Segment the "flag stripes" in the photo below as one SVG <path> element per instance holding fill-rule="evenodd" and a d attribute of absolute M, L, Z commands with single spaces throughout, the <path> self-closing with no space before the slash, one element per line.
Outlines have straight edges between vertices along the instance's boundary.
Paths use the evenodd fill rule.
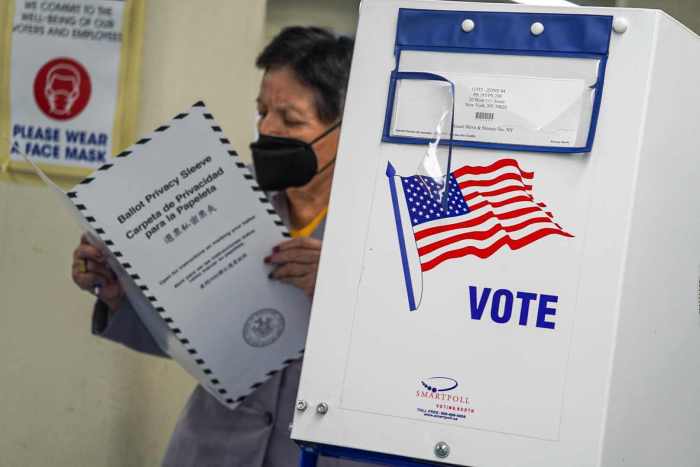
<path fill-rule="evenodd" d="M 422 271 L 429 271 L 447 260 L 472 255 L 486 259 L 505 246 L 515 251 L 549 235 L 573 236 L 556 223 L 553 215 L 542 202 L 536 202 L 532 194 L 534 173 L 522 170 L 515 159 L 503 159 L 486 166 L 463 166 L 453 171 L 448 180 L 448 209 L 438 209 L 435 194 L 440 192 L 436 182 L 424 177 L 401 177 L 404 197 L 413 229 Z"/>

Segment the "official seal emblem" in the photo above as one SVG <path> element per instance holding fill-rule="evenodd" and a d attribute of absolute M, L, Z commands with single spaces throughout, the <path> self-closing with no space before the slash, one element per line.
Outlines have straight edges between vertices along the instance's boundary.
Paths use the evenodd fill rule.
<path fill-rule="evenodd" d="M 283 333 L 285 328 L 285 320 L 283 315 L 278 311 L 274 309 L 261 309 L 251 314 L 247 319 L 243 327 L 243 337 L 246 343 L 253 347 L 266 347 L 276 342 Z"/>

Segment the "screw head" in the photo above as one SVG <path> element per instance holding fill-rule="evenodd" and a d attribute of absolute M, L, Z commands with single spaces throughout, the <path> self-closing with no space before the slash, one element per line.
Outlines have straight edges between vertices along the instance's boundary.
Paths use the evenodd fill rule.
<path fill-rule="evenodd" d="M 435 446 L 434 449 L 434 453 L 436 457 L 443 459 L 449 456 L 450 452 L 450 448 L 448 444 L 443 441 L 439 441 Z"/>
<path fill-rule="evenodd" d="M 536 36 L 537 36 L 541 35 L 544 31 L 545 29 L 544 25 L 540 22 L 536 22 L 531 25 L 531 33 Z"/>
<path fill-rule="evenodd" d="M 466 19 L 462 22 L 461 26 L 463 31 L 468 33 L 474 30 L 475 28 L 475 22 L 470 19 Z"/>
<path fill-rule="evenodd" d="M 620 17 L 616 17 L 613 21 L 613 29 L 615 33 L 621 34 L 625 33 L 628 29 L 629 25 L 627 19 Z"/>
<path fill-rule="evenodd" d="M 329 408 L 328 404 L 324 402 L 322 402 L 318 404 L 316 408 L 316 412 L 321 415 L 325 415 L 328 412 Z"/>
<path fill-rule="evenodd" d="M 306 401 L 304 400 L 298 400 L 296 403 L 296 410 L 300 412 L 304 412 L 307 409 L 308 405 Z"/>

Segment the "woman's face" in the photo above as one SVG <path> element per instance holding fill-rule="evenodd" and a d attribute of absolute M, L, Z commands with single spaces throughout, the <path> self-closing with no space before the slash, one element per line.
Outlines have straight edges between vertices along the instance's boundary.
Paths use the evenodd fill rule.
<path fill-rule="evenodd" d="M 290 69 L 285 67 L 266 71 L 262 79 L 259 94 L 257 100 L 257 109 L 259 114 L 258 131 L 262 134 L 292 138 L 310 143 L 330 127 L 332 123 L 324 123 L 319 120 L 315 107 L 313 91 L 298 81 Z M 336 156 L 338 140 L 338 131 L 334 131 L 313 145 L 318 161 L 319 169 L 325 166 Z"/>

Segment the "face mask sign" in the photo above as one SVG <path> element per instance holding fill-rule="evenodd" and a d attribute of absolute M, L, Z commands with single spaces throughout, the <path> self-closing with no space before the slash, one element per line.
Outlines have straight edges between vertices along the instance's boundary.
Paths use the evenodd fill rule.
<path fill-rule="evenodd" d="M 265 191 L 279 191 L 291 187 L 298 187 L 307 184 L 314 176 L 327 168 L 332 162 L 319 170 L 316 156 L 312 146 L 337 128 L 341 122 L 339 121 L 309 143 L 296 139 L 260 134 L 257 141 L 253 142 L 250 146 L 258 184 Z"/>

